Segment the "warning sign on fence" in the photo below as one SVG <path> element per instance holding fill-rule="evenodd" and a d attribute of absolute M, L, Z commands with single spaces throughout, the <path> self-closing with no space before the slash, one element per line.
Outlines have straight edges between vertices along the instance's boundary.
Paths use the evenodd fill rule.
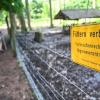
<path fill-rule="evenodd" d="M 77 63 L 85 66 L 96 70 L 99 71 L 100 71 L 100 24 L 92 24 L 94 25 L 89 25 L 73 26 L 71 28 L 71 55 L 72 61 L 76 62 Z"/>

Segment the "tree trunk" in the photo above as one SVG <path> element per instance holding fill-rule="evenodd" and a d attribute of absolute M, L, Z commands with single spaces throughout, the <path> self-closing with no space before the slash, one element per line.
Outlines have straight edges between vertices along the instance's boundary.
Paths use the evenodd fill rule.
<path fill-rule="evenodd" d="M 20 22 L 21 27 L 21 31 L 24 32 L 28 31 L 27 30 L 24 18 L 23 12 L 22 12 L 18 14 L 18 18 Z"/>
<path fill-rule="evenodd" d="M 11 27 L 10 31 L 11 29 L 10 33 L 11 31 L 10 39 L 11 47 L 14 54 L 15 56 L 16 54 L 16 41 L 15 37 L 16 31 L 15 18 L 15 16 L 13 12 L 9 12 L 10 22 Z"/>
<path fill-rule="evenodd" d="M 10 28 L 8 18 L 8 16 L 6 16 L 5 21 L 6 21 L 8 34 L 10 34 L 10 30 L 9 32 Z"/>
<path fill-rule="evenodd" d="M 28 25 L 29 30 L 32 30 L 30 20 L 30 16 L 29 9 L 29 5 L 28 0 L 25 0 L 26 9 L 26 13 Z"/>
<path fill-rule="evenodd" d="M 52 12 L 52 5 L 51 0 L 49 0 L 50 10 L 50 26 L 53 27 L 53 23 Z"/>
<path fill-rule="evenodd" d="M 94 10 L 96 7 L 96 0 L 92 0 L 93 8 Z"/>
<path fill-rule="evenodd" d="M 7 29 L 9 37 L 10 39 L 11 35 L 9 22 L 8 17 L 9 16 L 6 16 L 5 21 L 6 21 Z"/>

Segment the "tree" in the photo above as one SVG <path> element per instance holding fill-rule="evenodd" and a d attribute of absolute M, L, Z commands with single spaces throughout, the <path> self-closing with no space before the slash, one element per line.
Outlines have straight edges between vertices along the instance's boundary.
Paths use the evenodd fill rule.
<path fill-rule="evenodd" d="M 92 0 L 93 8 L 94 10 L 96 7 L 96 0 Z"/>
<path fill-rule="evenodd" d="M 24 18 L 23 12 L 19 12 L 17 15 L 21 26 L 21 32 L 24 32 L 24 34 L 27 30 Z"/>
<path fill-rule="evenodd" d="M 10 36 L 11 45 L 14 55 L 16 54 L 16 42 L 15 38 L 16 30 L 15 20 L 15 16 L 13 12 L 9 12 L 10 22 L 11 27 L 10 30 L 11 33 Z"/>
<path fill-rule="evenodd" d="M 50 10 L 50 26 L 53 27 L 53 22 L 52 11 L 52 5 L 51 0 L 49 0 Z"/>
<path fill-rule="evenodd" d="M 17 12 L 18 17 L 21 27 L 21 31 L 25 33 L 27 30 L 25 22 L 24 14 L 23 13 L 23 9 L 22 9 L 20 10 L 19 10 L 18 14 Z M 20 0 L 21 5 L 22 4 L 22 0 Z"/>
<path fill-rule="evenodd" d="M 10 23 L 10 28 L 11 26 L 10 31 L 10 39 L 11 47 L 15 55 L 16 51 L 16 47 L 15 49 L 16 44 L 15 37 L 16 32 L 15 19 L 15 13 L 20 13 L 18 12 L 22 11 L 23 5 L 20 0 L 2 0 L 0 3 L 0 10 L 4 10 L 8 12 L 9 13 Z"/>
<path fill-rule="evenodd" d="M 26 13 L 27 19 L 29 30 L 33 29 L 31 28 L 30 19 L 29 6 L 28 0 L 25 0 L 26 8 Z"/>

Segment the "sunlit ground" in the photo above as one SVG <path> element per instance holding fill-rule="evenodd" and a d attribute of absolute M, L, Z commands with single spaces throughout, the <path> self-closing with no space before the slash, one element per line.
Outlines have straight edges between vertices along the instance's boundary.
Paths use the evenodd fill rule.
<path fill-rule="evenodd" d="M 61 19 L 55 20 L 53 20 L 53 25 L 59 27 L 67 26 L 71 26 L 72 24 L 76 24 L 89 23 L 100 23 L 100 18 L 85 18 L 87 19 L 73 20 L 61 20 L 63 19 L 59 20 Z M 43 27 L 49 27 L 50 25 L 50 19 L 48 18 L 42 18 L 40 19 L 31 19 L 31 24 L 32 28 Z M 0 23 L 0 28 L 6 28 L 6 24 L 4 23 Z M 26 21 L 27 21 L 27 20 L 26 19 Z"/>

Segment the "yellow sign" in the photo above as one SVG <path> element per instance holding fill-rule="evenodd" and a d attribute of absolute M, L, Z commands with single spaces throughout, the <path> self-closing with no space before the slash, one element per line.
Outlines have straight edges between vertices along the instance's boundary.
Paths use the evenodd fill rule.
<path fill-rule="evenodd" d="M 91 25 L 72 26 L 71 29 L 71 55 L 72 61 L 75 61 L 73 62 L 78 63 L 92 69 L 95 69 L 96 71 L 100 71 L 100 24 L 93 24 Z"/>

